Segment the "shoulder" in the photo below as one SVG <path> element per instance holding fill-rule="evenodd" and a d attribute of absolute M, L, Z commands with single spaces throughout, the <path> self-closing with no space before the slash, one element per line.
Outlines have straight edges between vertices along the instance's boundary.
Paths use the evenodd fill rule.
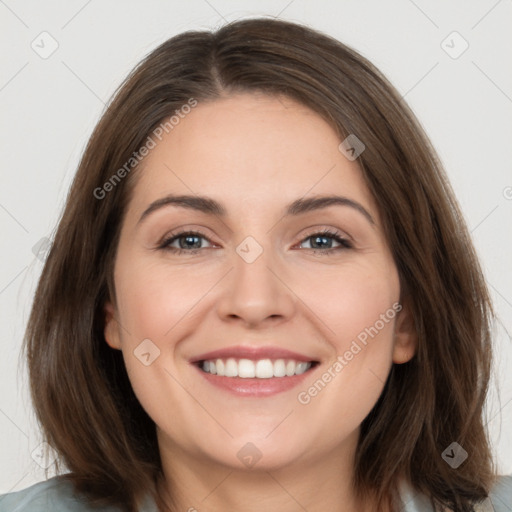
<path fill-rule="evenodd" d="M 119 512 L 119 509 L 109 508 L 91 508 L 87 503 L 86 499 L 75 493 L 74 489 L 70 481 L 57 476 L 44 481 L 37 483 L 25 489 L 15 492 L 0 495 L 0 512 L 112 512 Z"/>
<path fill-rule="evenodd" d="M 490 498 L 492 502 L 495 512 L 512 512 L 512 475 L 504 475 L 499 477 L 498 477 L 490 493 Z"/>
<path fill-rule="evenodd" d="M 485 500 L 480 504 L 475 506 L 475 511 L 482 512 L 512 512 L 512 475 L 498 476 L 489 494 L 489 498 Z M 416 493 L 407 483 L 403 482 L 401 486 L 402 512 L 433 512 L 432 506 L 426 496 Z"/>

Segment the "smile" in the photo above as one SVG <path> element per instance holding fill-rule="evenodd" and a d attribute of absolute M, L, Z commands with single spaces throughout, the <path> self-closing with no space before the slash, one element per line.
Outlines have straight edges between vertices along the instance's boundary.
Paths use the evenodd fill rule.
<path fill-rule="evenodd" d="M 256 360 L 228 358 L 226 359 L 214 359 L 197 361 L 193 366 L 205 380 L 207 384 L 239 397 L 248 398 L 264 398 L 279 394 L 292 389 L 302 384 L 305 378 L 321 364 L 317 360 L 308 362 L 283 359 L 260 359 Z"/>
<path fill-rule="evenodd" d="M 267 358 L 265 359 L 254 360 L 242 358 L 238 359 L 232 358 L 224 359 L 220 359 L 200 361 L 199 366 L 204 372 L 222 377 L 237 377 L 245 379 L 251 378 L 262 379 L 267 379 L 275 377 L 291 377 L 295 375 L 301 375 L 311 368 L 315 363 L 314 361 L 306 362 L 301 361 L 280 359 L 272 360 Z"/>

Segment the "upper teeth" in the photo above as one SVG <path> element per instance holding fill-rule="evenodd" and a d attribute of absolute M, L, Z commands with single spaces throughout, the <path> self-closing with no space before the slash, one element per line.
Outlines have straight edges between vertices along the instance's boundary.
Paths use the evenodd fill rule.
<path fill-rule="evenodd" d="M 201 367 L 205 372 L 226 377 L 255 378 L 266 378 L 290 376 L 302 374 L 311 367 L 312 362 L 301 362 L 290 360 L 278 359 L 274 361 L 267 359 L 255 360 L 228 358 L 227 360 L 221 359 L 203 361 Z"/>

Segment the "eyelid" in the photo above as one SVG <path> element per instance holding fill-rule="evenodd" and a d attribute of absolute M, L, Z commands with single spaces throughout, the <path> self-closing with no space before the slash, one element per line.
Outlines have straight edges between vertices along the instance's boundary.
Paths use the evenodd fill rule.
<path fill-rule="evenodd" d="M 346 240 L 352 243 L 356 243 L 352 236 L 345 231 L 334 227 L 320 226 L 315 226 L 312 228 L 308 228 L 305 235 L 302 235 L 301 241 L 310 236 L 317 234 L 321 234 L 323 233 L 331 235 L 335 235 Z"/>

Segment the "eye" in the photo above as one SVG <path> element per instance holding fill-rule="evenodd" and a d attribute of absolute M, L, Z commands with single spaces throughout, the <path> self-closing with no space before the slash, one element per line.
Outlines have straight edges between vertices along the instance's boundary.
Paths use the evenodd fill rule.
<path fill-rule="evenodd" d="M 345 250 L 353 247 L 352 243 L 338 232 L 327 229 L 320 232 L 311 234 L 301 242 L 301 246 L 305 243 L 310 245 L 307 247 L 302 247 L 303 248 L 312 250 L 315 253 L 330 254 L 334 251 Z M 338 245 L 333 247 L 333 243 Z"/>
<path fill-rule="evenodd" d="M 182 231 L 184 232 L 175 233 L 166 238 L 159 244 L 158 249 L 169 251 L 178 254 L 186 252 L 190 254 L 194 254 L 202 249 L 207 248 L 203 246 L 203 240 L 205 240 L 211 244 L 209 240 L 205 235 L 198 231 Z"/>
<path fill-rule="evenodd" d="M 191 254 L 196 254 L 202 250 L 213 246 L 212 242 L 202 233 L 198 231 L 184 231 L 177 233 L 172 233 L 161 242 L 156 248 L 178 254 L 186 253 Z M 302 248 L 307 249 L 316 254 L 331 254 L 337 251 L 348 249 L 353 247 L 352 243 L 339 232 L 326 229 L 321 232 L 313 233 L 307 237 L 299 244 Z M 206 247 L 202 244 L 204 240 L 211 245 Z M 303 247 L 303 244 L 309 244 L 309 247 Z"/>

